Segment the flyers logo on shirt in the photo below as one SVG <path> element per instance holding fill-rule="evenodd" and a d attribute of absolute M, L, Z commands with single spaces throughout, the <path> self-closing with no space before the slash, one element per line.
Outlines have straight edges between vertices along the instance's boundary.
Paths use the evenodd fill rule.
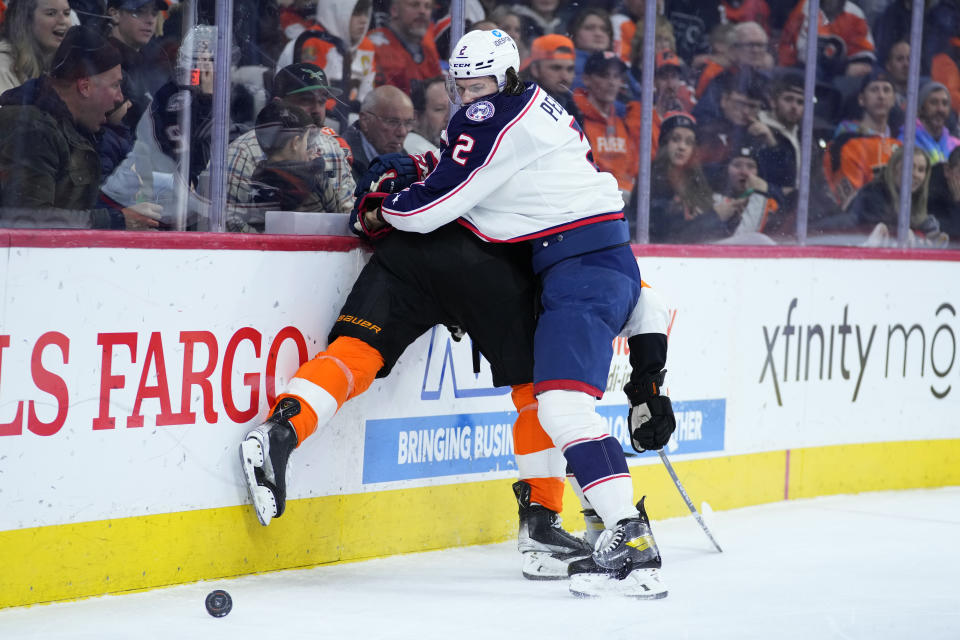
<path fill-rule="evenodd" d="M 471 120 L 476 122 L 480 122 L 490 118 L 495 114 L 495 107 L 491 102 L 484 100 L 475 103 L 469 106 L 466 112 L 466 117 Z"/>

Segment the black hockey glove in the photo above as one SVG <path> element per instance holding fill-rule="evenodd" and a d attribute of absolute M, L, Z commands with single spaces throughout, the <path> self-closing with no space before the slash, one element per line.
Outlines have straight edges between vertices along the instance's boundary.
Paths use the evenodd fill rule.
<path fill-rule="evenodd" d="M 636 382 L 632 380 L 625 385 L 624 391 L 630 401 L 629 424 L 632 447 L 639 452 L 647 450 L 658 450 L 667 444 L 676 427 L 676 422 L 670 398 L 659 393 L 667 370 L 662 370 L 658 374 L 646 375 Z"/>
<path fill-rule="evenodd" d="M 359 197 L 368 192 L 396 193 L 425 178 L 436 165 L 436 159 L 432 153 L 419 155 L 411 155 L 400 153 L 392 153 L 378 156 L 372 161 L 367 170 L 357 183 L 354 196 Z"/>
<path fill-rule="evenodd" d="M 363 238 L 372 239 L 380 237 L 392 228 L 384 222 L 380 209 L 384 199 L 390 194 L 379 192 L 365 194 L 361 197 L 357 197 L 350 214 L 349 226 L 353 233 Z M 378 224 L 372 228 L 366 218 L 375 217 Z"/>

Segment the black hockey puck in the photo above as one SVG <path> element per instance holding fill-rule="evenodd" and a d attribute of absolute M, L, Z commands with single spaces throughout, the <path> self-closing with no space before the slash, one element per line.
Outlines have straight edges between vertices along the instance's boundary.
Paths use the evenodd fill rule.
<path fill-rule="evenodd" d="M 232 599 L 228 592 L 221 590 L 214 590 L 207 595 L 205 602 L 206 609 L 210 615 L 217 618 L 226 616 L 232 610 Z"/>

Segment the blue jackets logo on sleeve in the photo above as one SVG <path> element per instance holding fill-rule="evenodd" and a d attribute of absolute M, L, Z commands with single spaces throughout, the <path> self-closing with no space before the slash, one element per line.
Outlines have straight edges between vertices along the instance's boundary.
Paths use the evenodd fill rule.
<path fill-rule="evenodd" d="M 495 111 L 494 105 L 488 101 L 484 100 L 471 104 L 468 108 L 465 115 L 469 119 L 476 122 L 480 122 L 489 119 L 494 115 Z"/>

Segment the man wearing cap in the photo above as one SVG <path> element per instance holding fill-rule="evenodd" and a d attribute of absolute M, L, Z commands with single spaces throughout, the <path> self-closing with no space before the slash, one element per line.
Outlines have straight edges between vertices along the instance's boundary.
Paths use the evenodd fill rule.
<path fill-rule="evenodd" d="M 248 224 L 247 218 L 256 212 L 250 206 L 253 200 L 250 182 L 257 165 L 266 157 L 257 141 L 255 131 L 251 130 L 238 137 L 228 146 L 226 159 L 228 208 L 227 217 L 227 230 L 239 232 L 255 232 L 256 228 Z M 325 105 L 328 98 L 340 96 L 340 90 L 330 85 L 323 70 L 312 63 L 298 63 L 282 68 L 276 75 L 273 84 L 273 99 L 301 109 L 310 115 L 315 125 L 322 128 L 326 115 Z M 355 183 L 348 160 L 347 150 L 338 142 L 338 138 L 321 129 L 313 139 L 312 158 L 323 158 L 324 173 L 335 196 L 335 212 L 347 212 L 353 207 Z"/>
<path fill-rule="evenodd" d="M 764 232 L 773 220 L 779 208 L 777 200 L 771 192 L 769 184 L 758 175 L 758 159 L 757 148 L 750 146 L 741 146 L 733 150 L 727 166 L 724 186 L 720 193 L 714 194 L 714 209 L 720 212 L 723 202 L 738 202 L 739 214 L 728 221 L 728 226 L 733 225 L 733 235 Z"/>
<path fill-rule="evenodd" d="M 638 172 L 638 148 L 639 132 L 632 125 L 639 120 L 628 117 L 628 107 L 616 99 L 624 81 L 627 66 L 613 52 L 594 52 L 585 62 L 583 80 L 585 87 L 575 91 L 574 98 L 584 117 L 582 127 L 592 147 L 593 160 L 599 170 L 611 173 L 616 179 L 626 202 Z M 637 111 L 636 107 L 630 111 Z"/>
<path fill-rule="evenodd" d="M 754 130 L 760 132 L 763 138 L 763 146 L 757 153 L 760 176 L 788 193 L 797 188 L 798 170 L 800 163 L 800 152 L 799 127 L 803 114 L 803 76 L 794 71 L 786 71 L 772 84 L 770 108 L 760 112 L 758 124 Z"/>
<path fill-rule="evenodd" d="M 169 7 L 165 0 L 109 0 L 107 13 L 114 22 L 109 34 L 109 40 L 121 55 L 121 66 L 123 73 L 122 86 L 124 97 L 132 103 L 122 121 L 133 130 L 148 106 L 153 93 L 167 80 L 173 75 L 168 60 L 164 69 L 155 69 L 147 67 L 157 62 L 145 60 L 141 52 L 155 35 L 159 13 Z M 151 81 L 149 77 L 158 75 L 163 79 Z"/>
<path fill-rule="evenodd" d="M 4 93 L 0 101 L 0 191 L 0 226 L 11 226 L 90 228 L 149 228 L 158 226 L 159 208 L 150 202 L 117 209 L 95 208 L 101 181 L 101 168 L 94 137 L 106 120 L 106 115 L 122 100 L 120 55 L 108 41 L 97 33 L 82 27 L 73 27 L 68 31 L 53 57 L 50 73 Z"/>
<path fill-rule="evenodd" d="M 876 68 L 869 75 L 864 77 L 858 97 L 858 102 L 863 111 L 863 117 L 859 120 L 845 120 L 838 125 L 834 138 L 829 144 L 823 158 L 824 174 L 838 204 L 844 209 L 848 206 L 859 189 L 872 180 L 876 172 L 886 164 L 893 152 L 901 144 L 890 135 L 889 116 L 895 101 L 894 86 L 886 71 Z"/>
<path fill-rule="evenodd" d="M 946 161 L 953 149 L 960 145 L 960 139 L 952 136 L 946 126 L 951 111 L 949 90 L 941 83 L 934 81 L 929 81 L 921 87 L 918 97 L 918 107 L 916 127 L 916 146 L 924 150 L 930 159 L 931 166 Z M 903 130 L 897 138 L 903 141 Z"/>
<path fill-rule="evenodd" d="M 654 82 L 655 94 L 654 99 L 656 111 L 661 118 L 668 112 L 678 111 L 691 112 L 696 101 L 690 87 L 684 79 L 685 67 L 683 61 L 671 50 L 660 50 L 655 57 L 655 67 Z"/>
<path fill-rule="evenodd" d="M 584 117 L 573 98 L 572 88 L 575 75 L 575 60 L 576 56 L 574 42 L 569 38 L 559 34 L 549 34 L 536 38 L 531 44 L 531 54 L 521 65 L 521 80 L 534 82 L 547 92 L 582 125 Z"/>

